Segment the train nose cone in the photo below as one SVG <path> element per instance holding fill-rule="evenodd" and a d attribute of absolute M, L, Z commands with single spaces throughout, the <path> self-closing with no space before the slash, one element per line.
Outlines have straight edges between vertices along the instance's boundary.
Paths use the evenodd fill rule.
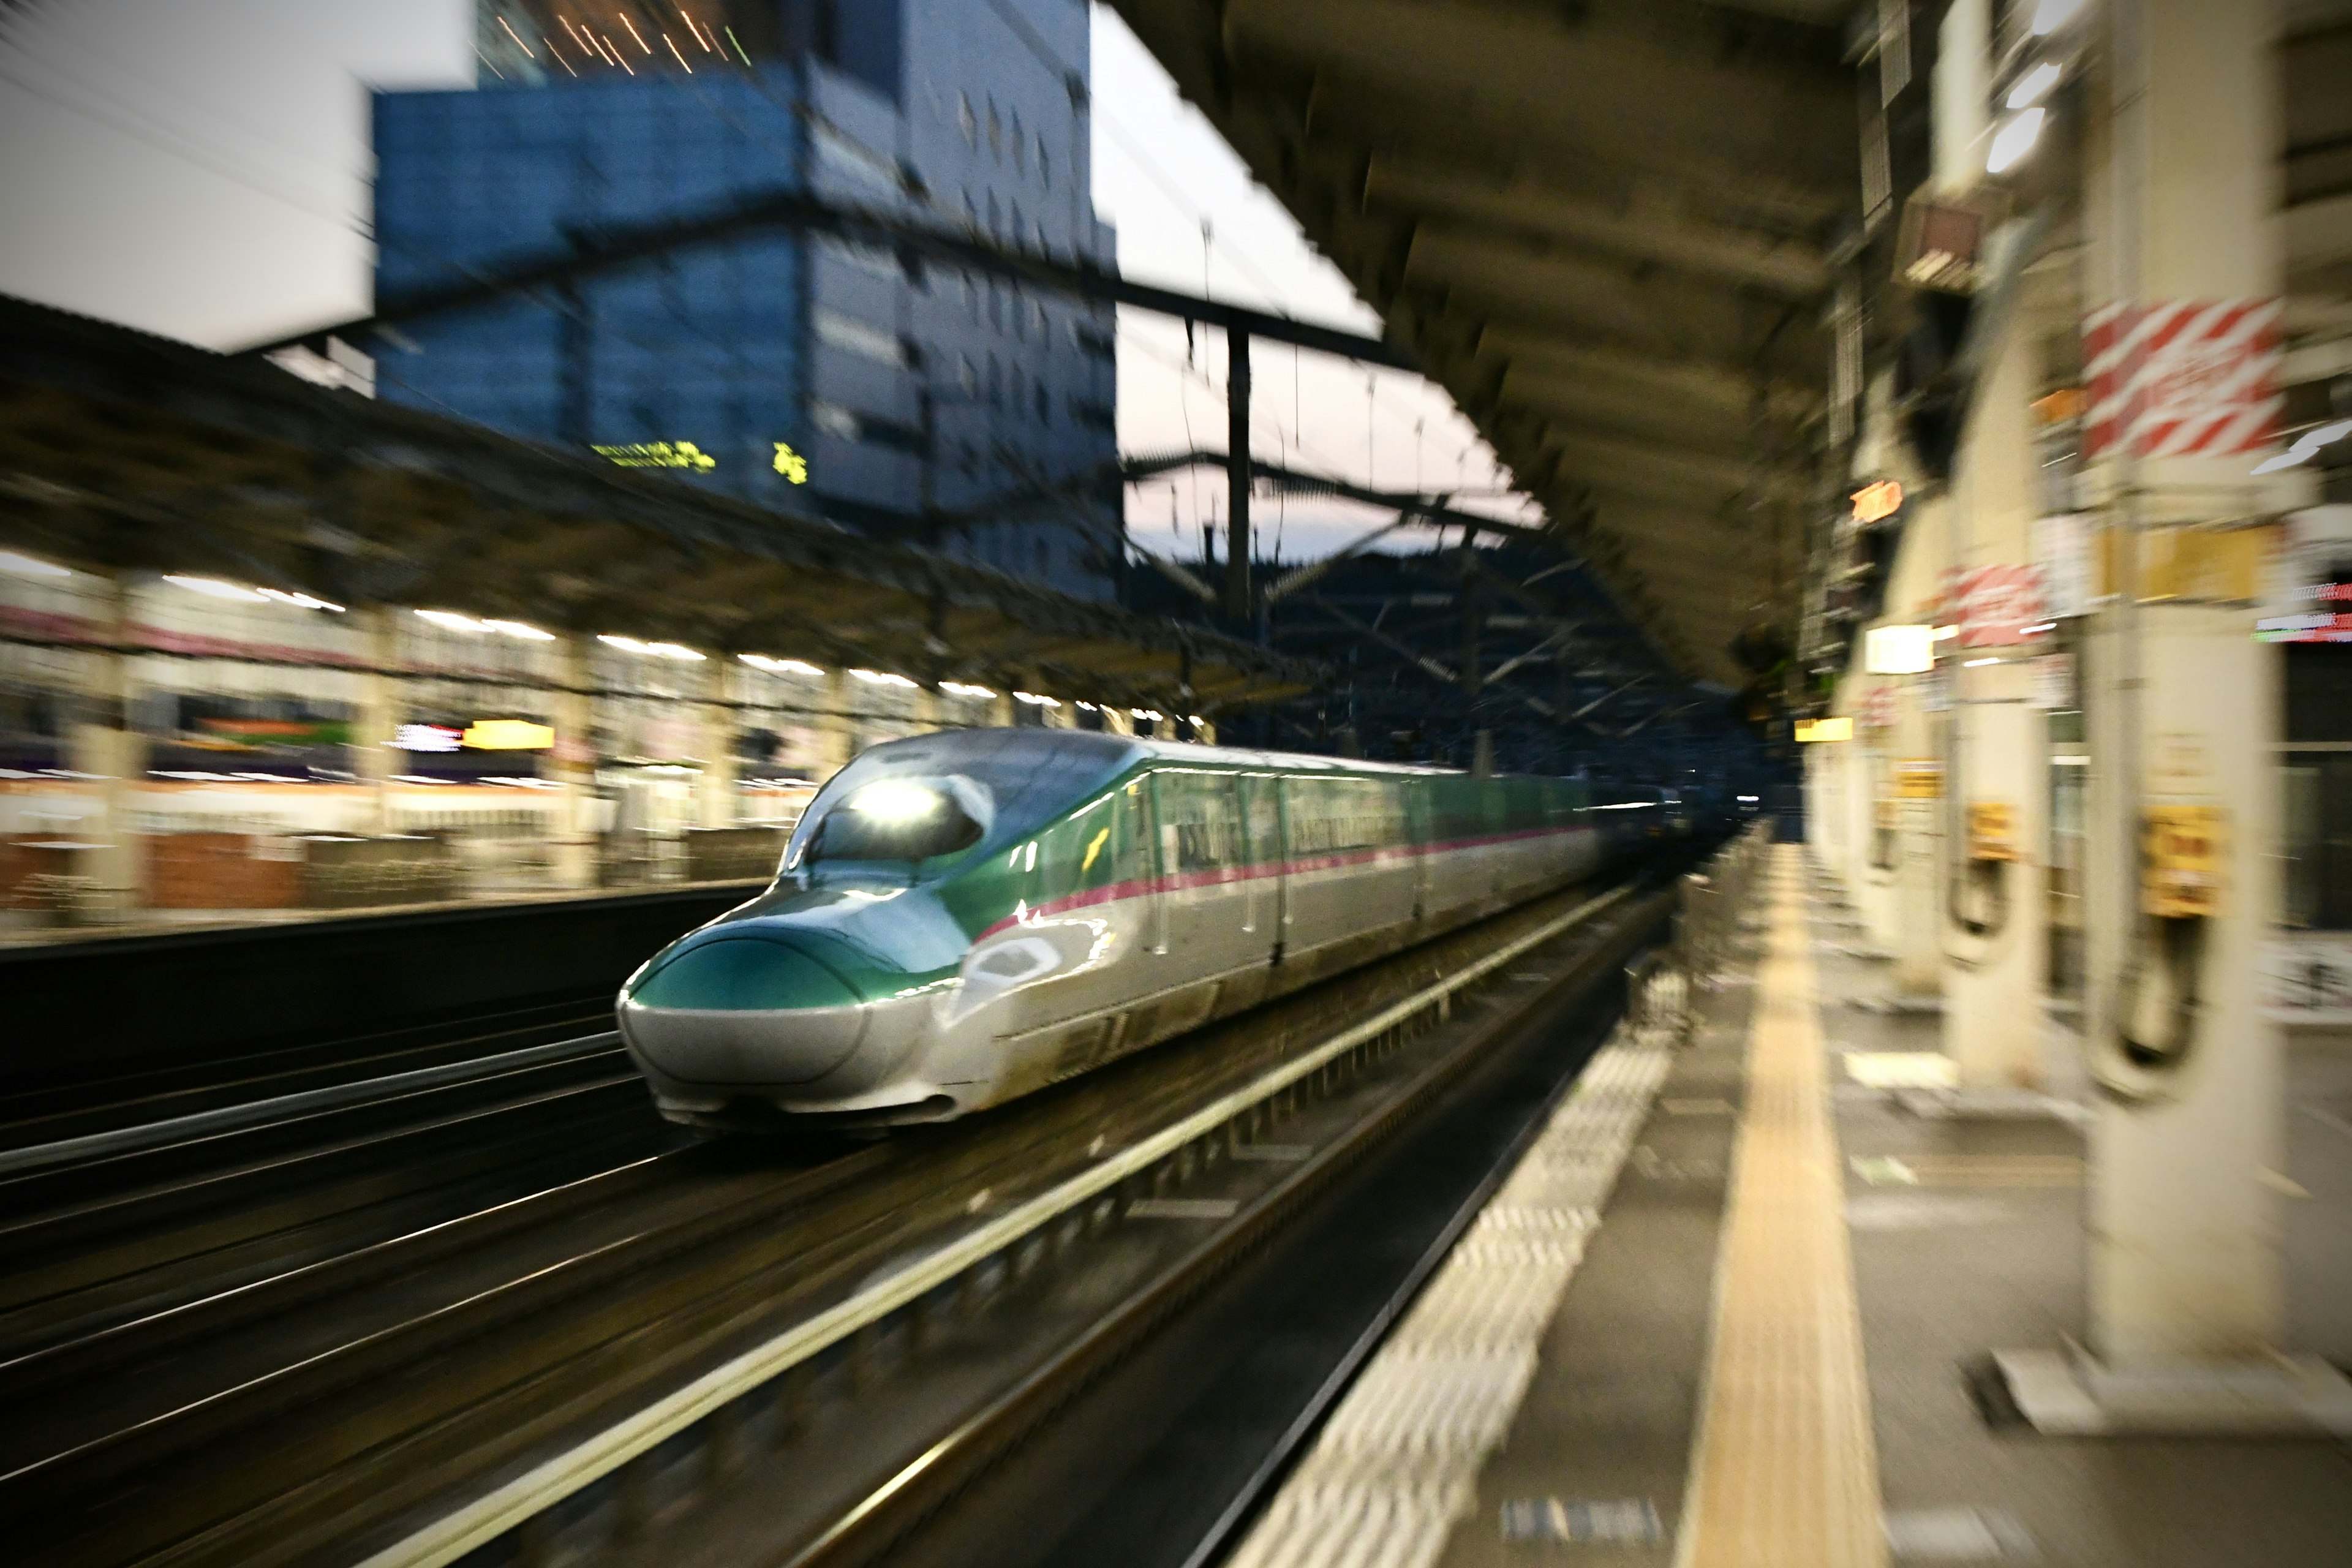
<path fill-rule="evenodd" d="M 710 1084 L 806 1082 L 845 1062 L 858 1046 L 867 1016 L 853 986 L 818 953 L 807 935 L 721 929 L 688 940 L 654 965 L 623 995 L 618 1012 L 625 1037 L 655 1068 L 680 1080 Z"/>

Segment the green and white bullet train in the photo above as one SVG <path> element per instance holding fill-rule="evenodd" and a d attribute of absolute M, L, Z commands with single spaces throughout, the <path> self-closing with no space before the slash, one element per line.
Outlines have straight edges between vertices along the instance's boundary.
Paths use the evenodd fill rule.
<path fill-rule="evenodd" d="M 1599 803 L 1585 784 L 1170 743 L 1064 730 L 1008 729 L 946 731 L 876 746 L 840 772 L 810 804 L 768 891 L 662 950 L 628 979 L 616 1005 L 620 1029 L 665 1118 L 707 1129 L 759 1129 L 803 1116 L 852 1124 L 941 1121 L 1007 1100 L 1580 879 L 1661 833 L 1661 791 L 1617 790 Z"/>

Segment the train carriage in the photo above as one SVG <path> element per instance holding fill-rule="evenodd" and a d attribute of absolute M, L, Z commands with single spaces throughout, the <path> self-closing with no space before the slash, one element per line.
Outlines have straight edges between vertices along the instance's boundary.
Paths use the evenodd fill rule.
<path fill-rule="evenodd" d="M 712 1129 L 768 1126 L 787 1116 L 883 1123 L 944 1120 L 1010 1099 L 1593 873 L 1644 834 L 1594 809 L 1581 782 L 1535 778 L 1477 779 L 1447 770 L 1168 743 L 1071 731 L 992 730 L 941 732 L 877 746 L 839 773 L 809 805 L 769 890 L 656 954 L 625 985 L 616 1009 L 624 1039 L 669 1120 Z"/>

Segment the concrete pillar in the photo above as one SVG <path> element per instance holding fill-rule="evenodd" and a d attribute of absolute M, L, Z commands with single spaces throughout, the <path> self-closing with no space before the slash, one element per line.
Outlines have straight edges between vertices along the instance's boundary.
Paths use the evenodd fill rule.
<path fill-rule="evenodd" d="M 68 837 L 99 847 L 79 852 L 75 869 L 100 889 L 116 889 L 138 902 L 143 860 L 132 819 L 134 804 L 141 798 L 147 767 L 145 738 L 131 728 L 129 712 L 134 699 L 129 657 L 108 648 L 88 653 L 80 717 L 68 731 L 65 766 L 85 777 L 75 784 L 91 805 L 89 815 L 73 826 Z M 119 643 L 126 640 L 124 586 L 119 578 L 107 582 L 105 595 L 110 638 Z"/>
<path fill-rule="evenodd" d="M 696 780 L 695 823 L 703 829 L 736 826 L 740 773 L 736 752 L 734 710 L 729 704 L 731 664 L 721 658 L 710 658 L 700 665 L 704 700 L 697 704 L 696 727 L 700 770 Z"/>
<path fill-rule="evenodd" d="M 388 834 L 394 827 L 390 805 L 391 778 L 402 769 L 402 755 L 391 744 L 403 718 L 400 680 L 393 672 L 397 665 L 396 609 L 377 605 L 354 606 L 347 612 L 361 620 L 369 668 L 362 678 L 358 721 L 353 732 L 353 772 L 368 796 L 364 817 L 367 831 Z"/>
<path fill-rule="evenodd" d="M 820 760 L 822 767 L 821 782 L 852 760 L 856 740 L 856 724 L 850 714 L 857 685 L 845 668 L 835 668 L 826 671 L 822 711 L 815 720 L 820 737 Z"/>
<path fill-rule="evenodd" d="M 1894 827 L 1886 899 L 1891 919 L 1892 990 L 1897 998 L 1921 1004 L 1940 994 L 1943 966 L 1940 944 L 1945 775 L 1939 733 L 1943 715 L 1928 709 L 1931 676 L 1904 677 L 1896 708 L 1890 783 Z"/>
<path fill-rule="evenodd" d="M 2095 1349 L 2110 1358 L 2253 1356 L 2278 1343 L 2284 1329 L 2281 1197 L 2273 1182 L 2283 1151 L 2284 1041 L 2256 1004 L 2256 949 L 2274 919 L 2276 653 L 2252 640 L 2251 606 L 2147 598 L 2145 583 L 2126 584 L 2096 700 L 2120 731 L 2095 809 L 2093 850 L 2105 864 L 2088 912 L 2112 965 L 2092 978 L 2093 1067 L 2113 1089 L 2095 1122 L 2091 1293 Z M 2110 0 L 2118 59 L 2092 211 L 2094 301 L 2278 297 L 2284 272 L 2276 230 L 2280 98 L 2274 53 L 2279 18 L 2270 0 Z M 2259 513 L 2263 499 L 2244 458 L 2118 458 L 2093 468 L 2105 522 L 2120 533 L 2127 576 L 2187 528 Z M 2192 931 L 2144 914 L 2140 884 L 2145 814 L 2164 805 L 2216 814 L 2221 907 Z M 2152 1066 L 2128 1058 L 2122 1034 L 2169 1035 L 2165 970 L 2195 976 L 2198 994 L 2178 1058 Z M 2194 943 L 2194 957 L 2164 952 L 2167 940 Z"/>
<path fill-rule="evenodd" d="M 1847 868 L 1849 894 L 1863 929 L 1865 945 L 1882 951 L 1889 951 L 1893 935 L 1887 870 L 1879 865 L 1879 796 L 1882 792 L 1883 760 L 1876 743 L 1878 730 L 1857 721 L 1855 741 L 1844 749 Z"/>
<path fill-rule="evenodd" d="M 596 749 L 593 732 L 592 674 L 584 637 L 566 635 L 556 645 L 557 688 L 551 700 L 551 719 L 556 740 L 548 764 L 551 777 L 562 788 L 559 836 L 551 847 L 553 878 L 558 887 L 581 890 L 596 885 L 599 816 L 595 786 Z"/>
<path fill-rule="evenodd" d="M 2042 710 L 2031 705 L 2031 668 L 2021 658 L 1958 671 L 1948 868 L 1943 911 L 1945 1039 L 1963 1095 L 2039 1088 L 2045 1080 L 2042 999 L 2047 936 L 2044 868 L 2047 767 Z"/>
<path fill-rule="evenodd" d="M 1939 900 L 1947 1051 L 1954 1059 L 1962 1098 L 2039 1088 L 2045 1080 L 2042 999 L 2047 947 L 2045 839 L 2048 773 L 2045 714 L 2033 704 L 2030 658 L 2037 634 L 1985 625 L 1941 644 L 1954 700 L 1948 721 L 1946 874 Z M 2032 562 L 2032 521 L 2039 509 L 2038 453 L 2030 409 L 2041 389 L 2041 340 L 2046 328 L 2071 324 L 2063 294 L 2053 304 L 2030 287 L 2003 324 L 1979 385 L 1954 466 L 1949 537 L 1954 569 L 2022 568 Z"/>
<path fill-rule="evenodd" d="M 2046 1429 L 2158 1432 L 2352 1432 L 2352 1383 L 2315 1359 L 2286 1357 L 2283 1258 L 2284 1038 L 2256 1004 L 2257 953 L 2277 914 L 2276 654 L 2251 637 L 2258 586 L 2226 570 L 2166 582 L 2148 568 L 2175 551 L 2228 552 L 2211 525 L 2271 514 L 2293 499 L 2250 478 L 2246 457 L 2147 458 L 2120 447 L 2086 469 L 2090 502 L 2107 526 L 2118 571 L 2095 631 L 2093 867 L 2088 915 L 2095 936 L 2086 1044 L 2104 1094 L 2091 1129 L 2089 1360 L 2008 1352 L 2000 1358 L 2026 1415 Z M 2278 297 L 2284 282 L 2277 233 L 2281 98 L 2274 0 L 2107 0 L 2106 80 L 2093 82 L 2086 186 L 2089 305 Z M 2205 887 L 2158 877 L 2150 833 L 2168 820 L 2167 858 L 2198 847 Z"/>

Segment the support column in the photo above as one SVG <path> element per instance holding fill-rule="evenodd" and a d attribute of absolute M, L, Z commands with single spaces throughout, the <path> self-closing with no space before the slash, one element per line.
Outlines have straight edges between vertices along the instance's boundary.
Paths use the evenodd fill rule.
<path fill-rule="evenodd" d="M 142 901 L 142 854 L 132 821 L 134 805 L 141 797 L 147 767 L 146 741 L 131 724 L 130 714 L 134 699 L 128 656 L 110 648 L 89 653 L 81 710 L 68 733 L 65 766 L 85 778 L 75 783 L 77 793 L 86 791 L 92 811 L 74 826 L 67 837 L 99 847 L 79 852 L 77 871 L 100 889 L 118 890 L 133 903 Z M 110 640 L 126 642 L 125 595 L 121 578 L 108 579 L 104 592 Z"/>
<path fill-rule="evenodd" d="M 1254 619 L 1251 576 L 1252 552 L 1251 495 L 1253 485 L 1250 431 L 1251 404 L 1250 337 L 1237 329 L 1228 329 L 1228 469 L 1230 514 L 1223 605 L 1228 617 L 1243 621 Z"/>
<path fill-rule="evenodd" d="M 360 710 L 352 748 L 354 774 L 368 796 L 364 813 L 365 831 L 387 835 L 395 829 L 390 803 L 391 779 L 400 766 L 402 755 L 391 746 L 404 716 L 399 679 L 394 673 L 397 660 L 396 609 L 380 605 L 364 605 L 347 611 L 362 622 L 370 668 L 362 679 Z"/>
<path fill-rule="evenodd" d="M 817 782 L 821 784 L 851 761 L 855 743 L 855 724 L 849 714 L 856 684 L 844 668 L 829 668 L 824 679 L 824 711 L 817 717 L 816 727 L 821 737 L 820 760 L 823 774 Z"/>
<path fill-rule="evenodd" d="M 1942 909 L 1946 1049 L 1954 1060 L 1962 1101 L 2041 1087 L 2046 1079 L 2042 999 L 2046 937 L 2045 869 L 2042 862 L 2047 767 L 2041 710 L 2030 705 L 2031 669 L 2021 659 L 1959 670 L 1949 848 Z"/>
<path fill-rule="evenodd" d="M 2158 457 L 2132 451 L 2127 437 L 2086 470 L 2091 503 L 2106 523 L 2118 572 L 2098 621 L 2090 717 L 2097 733 L 2088 916 L 2095 935 L 2086 1046 L 2103 1089 L 2091 1136 L 2088 1354 L 2004 1352 L 1999 1361 L 2027 1417 L 2049 1432 L 2352 1434 L 2352 1384 L 2317 1359 L 2284 1355 L 2284 1037 L 2257 1005 L 2257 952 L 2277 917 L 2276 652 L 2252 638 L 2260 564 L 2230 526 L 2276 513 L 2294 498 L 2250 478 L 2248 457 Z M 2108 0 L 2110 78 L 2085 99 L 2103 107 L 2089 132 L 2087 301 L 2153 308 L 2171 302 L 2280 297 L 2278 14 L 2274 0 Z"/>
<path fill-rule="evenodd" d="M 696 824 L 704 829 L 736 826 L 740 773 L 734 742 L 733 709 L 726 704 L 731 663 L 715 658 L 704 663 L 704 701 L 698 705 L 697 727 L 701 765 L 696 786 Z"/>
<path fill-rule="evenodd" d="M 1939 994 L 1942 976 L 1940 891 L 1944 861 L 1943 796 L 1948 784 L 1935 731 L 1942 715 L 1927 712 L 1923 697 L 1928 677 L 1906 677 L 1895 723 L 1890 792 L 1894 825 L 1887 900 L 1892 915 L 1893 992 L 1897 999 L 1921 1006 Z"/>
<path fill-rule="evenodd" d="M 2046 1080 L 2042 996 L 2047 943 L 2045 856 L 2048 777 L 2044 712 L 2033 705 L 2030 657 L 2038 647 L 2025 622 L 1983 617 L 1941 646 L 1951 685 L 1946 865 L 1938 900 L 1946 1007 L 1945 1047 L 1955 1064 L 1960 1093 L 1955 1109 L 2012 1110 L 2017 1091 L 2038 1089 Z M 2032 560 L 2032 521 L 2039 509 L 2038 457 L 2030 405 L 2041 391 L 2041 345 L 2044 331 L 2071 327 L 2064 299 L 2045 300 L 2030 282 L 2008 314 L 1976 395 L 1953 472 L 1949 563 L 1958 571 L 2021 572 Z"/>
<path fill-rule="evenodd" d="M 552 778 L 561 785 L 562 802 L 560 834 L 552 848 L 552 872 L 558 887 L 572 889 L 587 889 L 596 885 L 599 818 L 595 790 L 596 750 L 593 733 L 593 700 L 588 694 L 592 678 L 582 636 L 565 634 L 556 644 L 557 690 L 552 695 L 551 719 L 555 736 L 550 764 Z"/>

